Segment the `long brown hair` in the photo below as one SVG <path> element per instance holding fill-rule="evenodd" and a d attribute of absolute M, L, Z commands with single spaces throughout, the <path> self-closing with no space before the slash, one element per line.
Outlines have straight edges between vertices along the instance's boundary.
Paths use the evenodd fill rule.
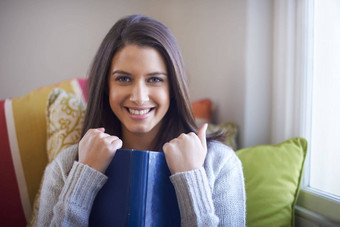
<path fill-rule="evenodd" d="M 130 44 L 155 48 L 162 56 L 166 64 L 168 74 L 170 89 L 170 105 L 168 111 L 164 117 L 161 128 L 156 138 L 154 150 L 162 150 L 163 144 L 178 136 L 182 133 L 197 132 L 197 128 L 191 108 L 191 104 L 189 99 L 187 78 L 181 54 L 175 38 L 169 29 L 162 23 L 152 18 L 140 15 L 132 15 L 121 19 L 112 27 L 102 42 L 93 61 L 89 74 L 88 83 L 88 101 L 82 136 L 91 128 L 104 127 L 109 134 L 122 138 L 121 123 L 110 108 L 108 93 L 108 84 L 109 72 L 113 57 L 117 51 Z M 215 136 L 208 136 L 208 140 L 218 137 L 217 133 Z"/>

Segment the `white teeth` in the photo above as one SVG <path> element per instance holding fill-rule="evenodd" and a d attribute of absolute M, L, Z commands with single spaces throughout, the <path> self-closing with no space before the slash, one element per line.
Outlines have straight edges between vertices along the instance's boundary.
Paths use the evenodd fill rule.
<path fill-rule="evenodd" d="M 129 107 L 129 111 L 131 114 L 138 115 L 143 115 L 149 112 L 151 109 L 140 110 L 130 109 Z"/>

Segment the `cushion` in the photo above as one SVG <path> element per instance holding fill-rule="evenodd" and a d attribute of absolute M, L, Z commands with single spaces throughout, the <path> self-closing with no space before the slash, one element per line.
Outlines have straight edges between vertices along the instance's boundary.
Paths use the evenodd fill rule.
<path fill-rule="evenodd" d="M 198 127 L 202 126 L 205 123 L 210 123 L 212 119 L 213 113 L 213 105 L 211 100 L 207 98 L 205 99 L 203 99 L 192 102 L 192 110 Z"/>
<path fill-rule="evenodd" d="M 211 133 L 221 130 L 224 132 L 224 139 L 222 142 L 232 148 L 236 151 L 236 150 L 238 146 L 237 140 L 238 132 L 238 128 L 236 124 L 232 122 L 224 122 L 226 123 L 216 124 L 208 124 L 207 133 Z"/>
<path fill-rule="evenodd" d="M 73 94 L 59 88 L 55 88 L 50 95 L 48 104 L 47 121 L 47 152 L 49 163 L 53 160 L 59 152 L 74 144 L 78 143 L 81 135 L 85 114 L 86 106 L 85 102 L 77 97 Z"/>
<path fill-rule="evenodd" d="M 82 96 L 85 85 L 85 79 L 73 79 L 57 84 L 40 88 L 35 90 L 24 96 L 11 99 L 0 100 L 0 126 L 0 181 L 5 183 L 0 188 L 0 217 L 1 223 L 5 226 L 24 226 L 30 218 L 35 195 L 38 190 L 42 175 L 45 167 L 48 161 L 46 145 L 47 132 L 46 127 L 46 113 L 47 101 L 50 93 L 54 88 L 59 87 L 67 91 Z"/>
<path fill-rule="evenodd" d="M 72 145 L 78 143 L 80 138 L 85 115 L 86 106 L 85 101 L 75 95 L 64 90 L 59 88 L 55 88 L 49 96 L 47 108 L 47 150 L 48 162 L 53 161 L 56 156 L 63 150 Z M 35 226 L 36 224 L 39 207 L 40 199 L 40 192 L 43 180 L 42 178 L 39 190 L 36 195 L 35 201 L 34 202 L 33 211 L 29 225 L 30 226 Z"/>
<path fill-rule="evenodd" d="M 293 138 L 276 145 L 261 145 L 242 149 L 236 152 L 242 163 L 244 172 L 246 193 L 247 197 L 247 226 L 294 226 L 294 207 L 298 196 L 302 175 L 303 167 L 307 151 L 307 141 L 303 138 Z"/>

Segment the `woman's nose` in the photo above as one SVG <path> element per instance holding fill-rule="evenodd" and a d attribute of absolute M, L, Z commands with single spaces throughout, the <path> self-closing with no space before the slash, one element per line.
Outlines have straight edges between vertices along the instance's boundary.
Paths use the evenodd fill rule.
<path fill-rule="evenodd" d="M 133 87 L 131 92 L 130 101 L 131 101 L 137 104 L 137 105 L 141 105 L 150 100 L 149 99 L 148 89 L 144 83 L 142 82 L 137 82 Z"/>

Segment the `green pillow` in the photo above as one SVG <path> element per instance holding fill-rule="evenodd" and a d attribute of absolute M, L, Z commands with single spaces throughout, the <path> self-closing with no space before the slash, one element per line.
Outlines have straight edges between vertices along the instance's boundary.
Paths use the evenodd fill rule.
<path fill-rule="evenodd" d="M 294 138 L 276 145 L 261 145 L 242 149 L 236 152 L 242 163 L 244 172 L 247 201 L 247 226 L 294 226 L 294 208 L 299 191 L 305 157 L 307 152 L 307 141 L 303 138 Z"/>

